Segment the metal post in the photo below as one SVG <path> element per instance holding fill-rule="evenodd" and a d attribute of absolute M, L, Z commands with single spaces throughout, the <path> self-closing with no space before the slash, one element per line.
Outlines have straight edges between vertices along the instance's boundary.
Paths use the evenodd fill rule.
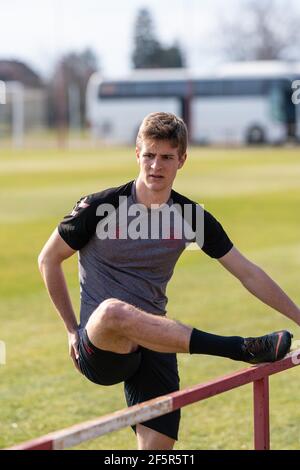
<path fill-rule="evenodd" d="M 253 382 L 254 386 L 254 416 L 255 450 L 269 450 L 270 446 L 269 440 L 269 395 L 268 380 L 269 376 L 300 365 L 300 348 L 289 354 L 282 359 L 273 363 L 266 363 L 238 371 L 198 385 L 168 394 L 122 410 L 54 432 L 33 440 L 25 442 L 9 448 L 11 450 L 54 450 L 68 448 L 83 442 L 123 428 L 161 416 L 186 406 L 223 393 Z"/>
<path fill-rule="evenodd" d="M 266 376 L 261 379 L 254 381 L 253 384 L 254 410 L 254 446 L 255 450 L 270 450 L 270 439 L 269 416 L 269 385 L 268 376 Z"/>

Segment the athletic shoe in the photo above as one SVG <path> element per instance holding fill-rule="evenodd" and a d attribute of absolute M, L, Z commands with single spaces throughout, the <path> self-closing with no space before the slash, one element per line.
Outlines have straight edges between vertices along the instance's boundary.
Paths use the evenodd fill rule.
<path fill-rule="evenodd" d="M 255 364 L 269 362 L 273 362 L 277 361 L 281 359 L 289 352 L 293 335 L 287 331 L 283 330 L 255 338 L 245 338 L 243 348 L 246 357 L 245 362 L 250 362 L 248 363 Z"/>

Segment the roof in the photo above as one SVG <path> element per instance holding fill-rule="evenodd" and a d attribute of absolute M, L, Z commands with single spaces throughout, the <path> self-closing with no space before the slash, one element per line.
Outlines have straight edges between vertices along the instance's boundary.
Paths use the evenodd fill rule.
<path fill-rule="evenodd" d="M 39 88 L 43 86 L 42 80 L 37 73 L 32 70 L 29 66 L 22 62 L 15 60 L 0 60 L 0 80 L 7 82 L 10 81 L 17 81 L 28 87 L 35 88 Z"/>
<path fill-rule="evenodd" d="M 255 61 L 251 62 L 240 62 L 228 63 L 213 67 L 198 69 L 179 68 L 155 69 L 137 69 L 118 77 L 108 77 L 97 71 L 92 77 L 92 82 L 111 81 L 147 81 L 156 80 L 160 81 L 169 80 L 209 79 L 220 78 L 261 78 L 292 77 L 296 76 L 300 77 L 300 62 L 268 61 Z"/>

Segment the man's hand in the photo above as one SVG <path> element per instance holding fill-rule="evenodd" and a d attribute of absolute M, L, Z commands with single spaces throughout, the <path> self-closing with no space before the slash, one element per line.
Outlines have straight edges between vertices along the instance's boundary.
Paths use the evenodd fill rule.
<path fill-rule="evenodd" d="M 79 343 L 79 335 L 77 330 L 70 332 L 68 332 L 69 351 L 70 357 L 71 357 L 76 368 L 81 372 L 77 362 L 77 360 L 79 357 L 78 345 Z"/>

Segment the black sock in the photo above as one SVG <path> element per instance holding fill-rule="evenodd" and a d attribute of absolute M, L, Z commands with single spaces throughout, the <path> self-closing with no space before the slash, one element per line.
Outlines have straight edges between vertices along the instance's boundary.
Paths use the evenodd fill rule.
<path fill-rule="evenodd" d="M 204 354 L 225 357 L 235 360 L 242 361 L 246 359 L 242 346 L 244 342 L 244 338 L 237 336 L 228 337 L 216 335 L 204 332 L 200 330 L 194 328 L 191 335 L 189 348 L 190 354 Z"/>

